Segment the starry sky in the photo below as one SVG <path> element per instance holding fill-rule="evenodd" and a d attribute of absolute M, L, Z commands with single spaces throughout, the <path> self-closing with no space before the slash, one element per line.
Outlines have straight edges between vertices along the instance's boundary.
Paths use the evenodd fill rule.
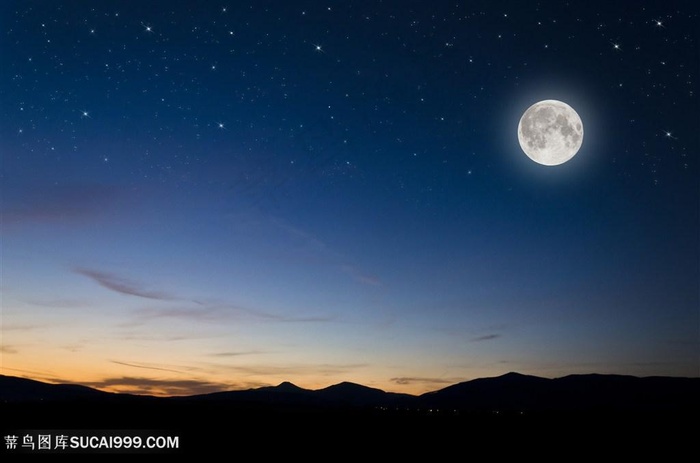
<path fill-rule="evenodd" d="M 700 289 L 698 136 L 698 7 L 693 1 L 530 1 L 109 1 L 8 1 L 0 3 L 0 130 L 2 373 L 53 382 L 75 382 L 111 391 L 175 395 L 274 385 L 286 380 L 313 389 L 347 380 L 386 390 L 419 394 L 458 382 L 513 371 L 546 377 L 583 373 L 700 376 Z M 529 106 L 543 99 L 563 100 L 577 111 L 584 124 L 584 144 L 572 161 L 553 167 L 538 165 L 521 152 L 517 137 L 518 119 Z"/>

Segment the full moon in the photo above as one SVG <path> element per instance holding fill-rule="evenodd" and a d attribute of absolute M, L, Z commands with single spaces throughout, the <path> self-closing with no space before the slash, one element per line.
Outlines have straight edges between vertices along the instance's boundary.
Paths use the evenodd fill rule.
<path fill-rule="evenodd" d="M 521 117 L 518 127 L 518 138 L 521 148 L 528 157 L 537 163 L 548 166 L 554 166 L 562 164 L 570 160 L 580 149 L 583 139 L 583 125 L 581 119 L 574 109 L 567 104 L 557 100 L 543 100 L 529 107 Z"/>

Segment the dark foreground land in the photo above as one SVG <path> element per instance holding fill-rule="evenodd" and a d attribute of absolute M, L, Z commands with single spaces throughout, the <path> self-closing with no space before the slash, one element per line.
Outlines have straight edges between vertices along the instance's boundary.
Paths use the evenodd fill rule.
<path fill-rule="evenodd" d="M 485 412 L 463 413 L 361 409 L 305 409 L 255 406 L 251 407 L 217 403 L 149 401 L 128 403 L 69 402 L 4 404 L 2 410 L 3 427 L 22 435 L 23 430 L 80 431 L 104 431 L 119 434 L 147 431 L 156 435 L 179 436 L 178 453 L 203 454 L 222 448 L 232 451 L 254 450 L 267 455 L 279 455 L 286 452 L 316 453 L 319 443 L 348 451 L 376 449 L 385 451 L 410 449 L 481 448 L 499 441 L 504 447 L 493 448 L 494 452 L 519 446 L 524 449 L 549 448 L 553 443 L 579 446 L 583 450 L 607 443 L 615 448 L 629 445 L 636 450 L 671 446 L 669 451 L 696 445 L 698 433 L 698 413 L 660 413 L 566 412 L 561 411 L 520 413 L 508 412 Z"/>
<path fill-rule="evenodd" d="M 18 435 L 18 445 L 25 434 L 95 435 L 99 436 L 152 435 L 177 437 L 177 449 L 148 450 L 153 453 L 212 455 L 220 451 L 227 455 L 251 454 L 268 461 L 272 457 L 305 456 L 315 460 L 337 460 L 339 455 L 365 456 L 377 453 L 394 461 L 400 456 L 425 455 L 516 455 L 520 453 L 569 460 L 558 448 L 574 453 L 624 458 L 655 455 L 671 462 L 688 453 L 697 456 L 697 437 L 700 432 L 699 380 L 676 379 L 641 382 L 637 379 L 600 377 L 576 378 L 560 384 L 540 378 L 509 375 L 498 378 L 460 384 L 418 397 L 394 394 L 346 383 L 318 391 L 303 390 L 287 383 L 274 387 L 180 398 L 159 398 L 105 393 L 77 386 L 59 386 L 0 376 L 3 394 L 0 409 L 3 435 Z M 3 454 L 29 453 L 29 449 L 8 450 L 3 441 Z M 116 453 L 127 454 L 123 448 Z"/>

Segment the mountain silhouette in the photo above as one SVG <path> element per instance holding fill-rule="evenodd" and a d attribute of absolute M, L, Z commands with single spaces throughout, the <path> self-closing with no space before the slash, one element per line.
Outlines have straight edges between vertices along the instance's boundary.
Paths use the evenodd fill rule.
<path fill-rule="evenodd" d="M 288 382 L 273 386 L 180 397 L 158 397 L 111 393 L 72 384 L 52 384 L 9 376 L 0 376 L 0 413 L 5 434 L 20 435 L 26 430 L 135 430 L 158 430 L 181 437 L 181 452 L 195 456 L 217 448 L 268 455 L 272 449 L 282 456 L 291 451 L 305 455 L 323 448 L 341 450 L 356 449 L 367 455 L 382 447 L 390 456 L 401 450 L 411 456 L 418 447 L 433 453 L 439 448 L 472 453 L 476 449 L 489 456 L 501 451 L 501 444 L 487 445 L 495 439 L 518 451 L 535 445 L 537 455 L 554 441 L 572 448 L 588 448 L 595 442 L 599 448 L 621 447 L 625 457 L 633 449 L 620 438 L 623 429 L 642 450 L 654 445 L 663 452 L 684 447 L 695 450 L 696 430 L 692 425 L 700 414 L 700 378 L 639 377 L 612 375 L 574 375 L 553 379 L 509 373 L 498 377 L 474 379 L 418 396 L 393 393 L 345 381 L 316 391 L 305 389 Z"/>
<path fill-rule="evenodd" d="M 111 393 L 73 384 L 51 384 L 23 378 L 0 375 L 0 402 L 6 404 L 52 402 L 107 402 L 123 404 L 151 402 L 156 403 L 223 404 L 251 409 L 259 407 L 301 410 L 310 409 L 345 410 L 360 409 L 409 411 L 419 414 L 424 412 L 467 413 L 545 413 L 549 412 L 590 413 L 666 413 L 671 412 L 688 413 L 700 411 L 700 378 L 650 377 L 641 378 L 632 376 L 589 374 L 550 379 L 511 372 L 497 377 L 477 379 L 456 384 L 417 396 L 390 392 L 350 382 L 344 382 L 316 390 L 305 389 L 286 381 L 278 385 L 245 390 L 225 391 L 199 395 L 174 397 L 158 397 Z"/>
<path fill-rule="evenodd" d="M 7 402 L 17 402 L 51 400 L 104 399 L 114 394 L 101 391 L 84 386 L 72 384 L 50 384 L 28 379 L 10 376 L 0 375 L 0 401 Z"/>
<path fill-rule="evenodd" d="M 183 402 L 207 402 L 228 404 L 251 407 L 257 406 L 290 408 L 291 407 L 310 407 L 316 405 L 319 397 L 315 397 L 314 392 L 297 386 L 290 382 L 286 381 L 276 386 L 267 386 L 245 390 L 226 391 L 190 396 L 172 398 L 172 400 Z"/>
<path fill-rule="evenodd" d="M 478 379 L 453 385 L 440 390 L 424 394 L 420 397 L 421 403 L 430 407 L 475 412 L 535 413 L 550 412 L 587 413 L 642 413 L 673 412 L 682 413 L 700 410 L 700 378 L 649 377 L 641 378 L 632 376 L 592 374 L 582 375 L 571 375 L 554 379 L 549 379 L 512 372 L 499 377 Z"/>
<path fill-rule="evenodd" d="M 512 372 L 495 378 L 483 378 L 456 384 L 437 391 L 424 394 L 420 397 L 422 403 L 431 408 L 443 408 L 457 410 L 480 411 L 478 412 L 508 410 L 546 410 L 550 409 L 551 380 Z"/>
<path fill-rule="evenodd" d="M 340 405 L 366 407 L 394 407 L 404 405 L 410 405 L 415 402 L 416 397 L 412 395 L 386 392 L 382 390 L 365 386 L 350 382 L 344 382 L 316 391 L 319 396 L 328 401 Z"/>
<path fill-rule="evenodd" d="M 286 381 L 275 386 L 264 387 L 260 389 L 269 389 L 278 391 L 282 392 L 295 393 L 302 393 L 308 391 L 290 382 Z"/>

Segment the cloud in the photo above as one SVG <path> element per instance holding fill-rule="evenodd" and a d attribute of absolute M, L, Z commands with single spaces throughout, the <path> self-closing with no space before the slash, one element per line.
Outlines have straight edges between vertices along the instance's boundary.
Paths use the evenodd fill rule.
<path fill-rule="evenodd" d="M 265 318 L 281 322 L 288 323 L 321 323 L 330 322 L 336 320 L 336 316 L 302 316 L 300 317 L 271 314 L 265 314 Z"/>
<path fill-rule="evenodd" d="M 314 249 L 320 252 L 328 252 L 334 254 L 329 248 L 326 243 L 312 234 L 292 225 L 286 221 L 278 217 L 269 216 L 270 223 L 279 229 L 285 232 L 294 239 L 304 244 L 306 247 Z"/>
<path fill-rule="evenodd" d="M 264 351 L 244 351 L 242 352 L 222 352 L 212 353 L 208 356 L 223 358 L 228 357 L 235 357 L 251 355 L 256 355 L 269 353 Z"/>
<path fill-rule="evenodd" d="M 254 366 L 246 365 L 230 365 L 220 364 L 215 367 L 222 368 L 241 374 L 260 376 L 265 376 L 284 377 L 289 378 L 303 376 L 333 376 L 347 374 L 352 371 L 369 366 L 363 363 L 361 364 L 307 364 L 285 365 L 284 366 L 259 364 Z"/>
<path fill-rule="evenodd" d="M 245 389 L 269 385 L 265 383 L 249 381 L 235 383 L 226 383 L 194 379 L 159 379 L 131 376 L 122 376 L 120 377 L 110 377 L 95 381 L 83 381 L 79 384 L 98 389 L 114 392 L 147 395 L 175 396 L 182 395 L 192 395 L 238 389 Z M 78 384 L 74 381 L 69 381 L 41 372 L 4 367 L 2 371 L 7 370 L 24 373 L 22 377 L 54 384 Z"/>
<path fill-rule="evenodd" d="M 85 347 L 84 343 L 74 343 L 72 344 L 68 344 L 61 347 L 63 349 L 67 350 L 71 352 L 77 352 L 83 350 Z"/>
<path fill-rule="evenodd" d="M 196 336 L 191 333 L 184 335 L 169 335 L 153 332 L 143 334 L 137 333 L 131 333 L 121 336 L 120 339 L 130 341 L 148 341 L 169 342 L 173 342 L 196 339 L 216 337 L 218 335 L 210 335 L 206 336 L 198 335 Z M 141 325 L 142 323 L 127 322 L 117 325 L 121 327 L 129 327 Z"/>
<path fill-rule="evenodd" d="M 134 376 L 108 377 L 99 381 L 83 382 L 83 385 L 98 389 L 114 391 L 125 393 L 147 395 L 182 396 L 201 394 L 244 388 L 248 387 L 249 383 L 233 384 L 194 379 L 157 379 Z"/>
<path fill-rule="evenodd" d="M 74 272 L 87 277 L 104 287 L 119 293 L 148 299 L 164 301 L 177 301 L 190 303 L 190 306 L 163 308 L 145 308 L 137 312 L 139 321 L 125 324 L 124 326 L 140 325 L 144 319 L 166 318 L 179 319 L 190 319 L 215 322 L 233 319 L 254 319 L 290 323 L 308 323 L 329 322 L 335 320 L 336 316 L 320 315 L 311 315 L 293 316 L 255 309 L 251 309 L 227 303 L 211 302 L 204 300 L 183 298 L 166 292 L 149 290 L 144 284 L 107 272 L 81 267 L 76 267 Z"/>
<path fill-rule="evenodd" d="M 292 316 L 245 308 L 229 304 L 220 305 L 197 302 L 201 306 L 197 307 L 161 308 L 146 308 L 142 309 L 137 312 L 138 316 L 141 320 L 165 318 L 217 322 L 229 320 L 244 320 L 242 319 L 288 323 L 319 323 L 335 321 L 336 317 L 332 316 L 317 315 L 303 316 Z"/>
<path fill-rule="evenodd" d="M 189 303 L 189 306 L 164 308 L 145 308 L 137 312 L 140 321 L 125 324 L 122 326 L 131 326 L 140 324 L 145 319 L 165 318 L 182 319 L 193 319 L 199 321 L 210 321 L 215 322 L 232 319 L 254 319 L 288 323 L 316 323 L 333 321 L 337 317 L 326 315 L 309 315 L 293 316 L 255 309 L 251 309 L 231 304 L 183 298 L 166 292 L 150 290 L 142 283 L 125 278 L 108 272 L 82 267 L 77 267 L 72 270 L 78 274 L 88 277 L 103 287 L 122 294 L 154 300 L 167 301 L 177 301 Z"/>
<path fill-rule="evenodd" d="M 104 213 L 115 201 L 118 194 L 117 188 L 105 185 L 86 183 L 43 187 L 29 192 L 23 192 L 15 197 L 10 194 L 5 195 L 4 205 L 0 211 L 4 224 L 14 224 L 32 222 L 56 222 L 79 221 L 94 217 Z"/>
<path fill-rule="evenodd" d="M 235 314 L 231 313 L 227 313 L 220 307 L 177 307 L 175 308 L 144 308 L 137 311 L 137 317 L 142 320 L 149 319 L 159 319 L 166 318 L 190 320 L 218 322 L 233 318 Z"/>
<path fill-rule="evenodd" d="M 29 331 L 41 328 L 48 326 L 47 324 L 2 324 L 2 332 L 11 331 Z"/>
<path fill-rule="evenodd" d="M 134 362 L 132 363 L 113 360 L 110 360 L 111 363 L 117 364 L 130 367 L 137 368 L 153 370 L 180 373 L 184 373 L 186 372 L 173 369 L 160 367 L 147 364 L 143 363 L 138 363 Z"/>
<path fill-rule="evenodd" d="M 4 354 L 15 354 L 19 352 L 14 348 L 14 347 L 6 345 L 2 345 L 1 347 L 0 345 L 0 352 Z"/>
<path fill-rule="evenodd" d="M 418 383 L 425 384 L 454 384 L 462 380 L 457 379 L 446 379 L 442 378 L 420 377 L 398 377 L 394 378 L 391 378 L 390 381 L 400 385 L 406 385 Z"/>
<path fill-rule="evenodd" d="M 356 266 L 349 264 L 343 264 L 339 267 L 343 272 L 350 276 L 356 281 L 366 285 L 378 287 L 383 286 L 383 282 L 377 277 L 363 272 L 359 270 Z"/>
<path fill-rule="evenodd" d="M 681 365 L 685 362 L 679 361 L 646 361 L 642 362 L 632 362 L 627 365 L 638 367 L 653 367 L 673 365 Z"/>
<path fill-rule="evenodd" d="M 490 340 L 495 339 L 501 337 L 501 335 L 499 334 L 489 334 L 487 335 L 479 336 L 479 337 L 471 339 L 471 342 L 477 342 Z"/>
<path fill-rule="evenodd" d="M 164 292 L 147 290 L 142 283 L 137 282 L 109 273 L 92 269 L 79 267 L 74 269 L 75 273 L 88 277 L 100 285 L 106 288 L 119 293 L 144 298 L 158 300 L 170 301 L 179 299 L 172 295 Z"/>
<path fill-rule="evenodd" d="M 55 376 L 49 373 L 45 372 L 14 368 L 3 366 L 0 369 L 5 375 L 5 370 L 21 373 L 20 377 L 24 377 L 30 379 L 52 383 L 65 383 L 65 381 L 62 381 Z"/>
<path fill-rule="evenodd" d="M 369 274 L 363 271 L 353 264 L 348 262 L 348 258 L 342 254 L 334 250 L 325 242 L 311 233 L 292 225 L 286 221 L 280 218 L 271 216 L 267 218 L 273 226 L 287 234 L 290 238 L 299 243 L 313 255 L 318 257 L 312 260 L 322 263 L 333 265 L 339 270 L 361 284 L 378 287 L 383 286 L 383 282 L 377 277 Z"/>

